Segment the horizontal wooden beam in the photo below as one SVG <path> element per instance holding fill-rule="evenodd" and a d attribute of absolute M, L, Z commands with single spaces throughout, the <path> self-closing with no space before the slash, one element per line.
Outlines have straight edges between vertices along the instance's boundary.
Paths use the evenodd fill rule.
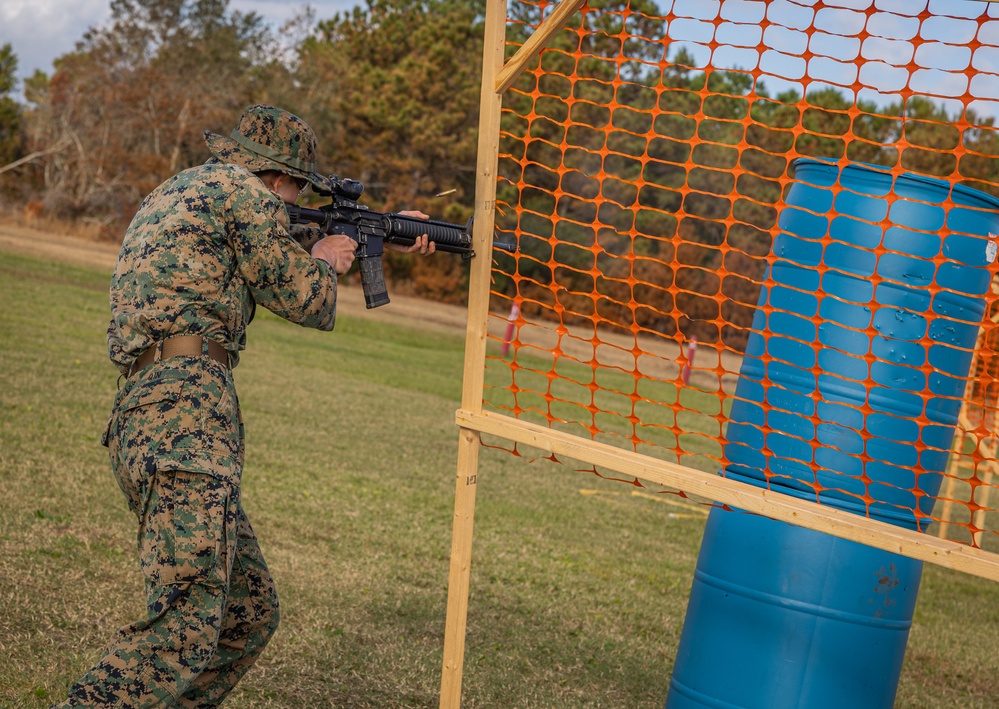
<path fill-rule="evenodd" d="M 999 581 L 999 554 L 873 520 L 828 506 L 802 500 L 787 495 L 590 440 L 492 412 L 475 412 L 459 409 L 456 414 L 456 423 L 464 429 L 492 435 L 624 474 L 764 516 L 983 578 Z"/>

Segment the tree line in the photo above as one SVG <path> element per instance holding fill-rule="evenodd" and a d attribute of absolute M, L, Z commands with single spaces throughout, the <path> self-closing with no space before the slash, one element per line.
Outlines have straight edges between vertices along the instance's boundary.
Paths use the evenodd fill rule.
<path fill-rule="evenodd" d="M 31 200 L 48 216 L 100 224 L 109 239 L 119 238 L 144 196 L 173 173 L 209 158 L 202 132 L 209 130 L 228 135 L 245 106 L 259 102 L 278 105 L 306 119 L 319 136 L 319 168 L 361 181 L 366 189 L 361 201 L 378 210 L 420 209 L 439 219 L 463 223 L 472 214 L 484 0 L 366 0 L 366 4 L 321 20 L 309 8 L 279 29 L 271 29 L 258 14 L 230 10 L 228 0 L 110 0 L 111 20 L 86 32 L 72 51 L 58 58 L 51 76 L 39 71 L 23 83 L 23 102 L 15 100 L 17 59 L 9 45 L 0 47 L 0 171 L 0 203 L 12 208 Z M 411 281 L 422 295 L 458 302 L 465 297 L 467 265 L 454 258 L 411 259 L 390 254 L 386 264 L 389 277 Z"/>
<path fill-rule="evenodd" d="M 592 0 L 585 30 L 578 15 L 504 97 L 499 226 L 520 236 L 520 259 L 497 252 L 496 292 L 513 297 L 515 267 L 526 314 L 580 321 L 597 320 L 742 347 L 756 301 L 790 155 L 843 158 L 963 180 L 980 189 L 999 194 L 999 140 L 992 121 L 966 113 L 961 128 L 944 107 L 919 96 L 889 107 L 857 101 L 832 88 L 772 96 L 746 72 L 701 69 L 683 47 L 663 52 L 666 23 L 652 0 Z M 463 223 L 473 211 L 484 0 L 376 0 L 323 20 L 307 9 L 276 31 L 258 15 L 229 10 L 228 0 L 112 0 L 108 24 L 87 30 L 73 51 L 59 58 L 51 77 L 39 71 L 25 82 L 23 103 L 14 98 L 17 60 L 9 45 L 0 47 L 0 196 L 10 207 L 32 200 L 54 217 L 101 224 L 108 238 L 119 238 L 142 198 L 171 173 L 206 160 L 203 130 L 228 134 L 245 105 L 258 102 L 277 104 L 305 118 L 318 133 L 320 166 L 366 185 L 362 202 L 385 212 L 415 207 L 446 221 Z M 391 254 L 386 275 L 424 297 L 462 303 L 467 293 L 467 264 L 453 258 L 413 259 Z M 541 20 L 538 4 L 510 3 L 510 52 Z"/>
<path fill-rule="evenodd" d="M 999 196 L 999 136 L 993 120 L 968 110 L 952 116 L 943 104 L 921 95 L 885 105 L 858 100 L 833 87 L 815 88 L 805 96 L 791 89 L 773 95 L 747 71 L 697 68 L 698 63 L 686 47 L 665 43 L 666 20 L 653 0 L 590 1 L 610 11 L 576 18 L 548 44 L 549 49 L 507 94 L 502 135 L 499 196 L 501 228 L 518 233 L 522 254 L 518 263 L 501 255 L 498 290 L 511 289 L 515 268 L 526 315 L 556 317 L 566 323 L 605 323 L 744 348 L 771 247 L 771 236 L 794 157 L 841 158 L 944 178 Z M 540 8 L 524 3 L 513 8 L 510 41 L 518 46 L 540 21 Z"/>

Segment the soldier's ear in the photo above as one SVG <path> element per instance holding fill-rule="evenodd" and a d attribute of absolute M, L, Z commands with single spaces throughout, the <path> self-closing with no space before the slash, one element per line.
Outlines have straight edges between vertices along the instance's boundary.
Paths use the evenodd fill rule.
<path fill-rule="evenodd" d="M 254 173 L 261 179 L 261 180 L 269 190 L 277 190 L 277 179 L 283 177 L 283 173 L 272 170 L 267 170 Z"/>
<path fill-rule="evenodd" d="M 274 191 L 279 191 L 284 186 L 288 186 L 295 185 L 295 182 L 291 176 L 283 173 L 277 173 L 274 178 L 273 187 Z"/>

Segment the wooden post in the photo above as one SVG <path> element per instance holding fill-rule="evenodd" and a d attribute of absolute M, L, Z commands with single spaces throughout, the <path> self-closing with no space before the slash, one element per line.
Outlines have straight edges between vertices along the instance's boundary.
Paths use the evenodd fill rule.
<path fill-rule="evenodd" d="M 466 630 L 477 471 L 480 444 L 478 432 L 462 428 L 460 434 L 451 551 L 440 704 L 440 709 L 456 709 L 460 706 L 462 673 Z"/>
<path fill-rule="evenodd" d="M 982 507 L 973 514 L 973 524 L 978 531 L 974 532 L 972 537 L 974 545 L 980 548 L 983 540 L 983 530 L 985 529 L 986 517 L 993 483 L 994 475 L 993 471 L 995 467 L 994 462 L 983 466 L 985 470 L 983 482 L 984 484 L 980 489 L 980 494 L 978 499 L 973 501 L 978 503 Z M 993 446 L 992 454 L 995 455 L 995 450 Z"/>
<path fill-rule="evenodd" d="M 503 66 L 506 26 L 506 0 L 488 0 L 486 11 L 481 89 L 473 240 L 476 255 L 471 268 L 462 400 L 462 407 L 477 412 L 482 410 L 494 220 L 502 94 L 494 89 L 496 76 Z M 480 441 L 478 432 L 462 427 L 459 437 L 457 468 L 440 701 L 440 709 L 456 709 L 460 706 L 462 673 L 466 628 L 478 459 Z"/>
<path fill-rule="evenodd" d="M 986 392 L 979 392 L 979 401 L 975 401 L 975 378 L 978 371 L 981 353 L 986 341 L 983 327 L 977 337 L 974 356 L 970 369 L 971 375 L 966 385 L 956 433 L 946 473 L 947 481 L 942 496 L 944 501 L 940 508 L 937 536 L 942 539 L 947 539 L 954 502 L 956 484 L 960 473 L 960 463 L 968 437 L 984 456 L 986 467 L 986 487 L 978 503 L 986 507 L 991 485 L 995 456 L 999 448 L 999 442 L 992 434 L 984 441 L 976 434 L 967 433 L 983 427 L 992 433 L 994 424 L 989 421 L 990 411 L 994 409 L 994 404 Z M 979 528 L 984 522 L 985 509 L 981 509 L 972 514 L 972 524 Z M 968 408 L 976 404 L 981 410 L 981 420 L 973 421 Z M 981 542 L 981 532 L 972 532 L 972 543 L 978 547 Z M 994 277 L 991 286 L 993 293 L 999 292 L 999 277 Z M 993 324 L 999 324 L 999 313 L 992 313 L 989 318 Z M 972 497 L 977 491 L 972 487 Z"/>
<path fill-rule="evenodd" d="M 530 60 L 538 54 L 553 34 L 584 4 L 585 0 L 563 0 L 504 68 L 506 32 L 506 0 L 487 0 L 485 23 L 480 108 L 474 224 L 474 247 L 477 254 L 471 270 L 461 411 L 481 413 L 489 310 L 492 240 L 495 217 L 495 206 L 502 94 L 516 79 Z M 456 483 L 440 703 L 440 709 L 457 709 L 460 705 L 476 488 L 480 442 L 479 432 L 462 424 L 459 416 L 460 430 Z"/>
<path fill-rule="evenodd" d="M 942 493 L 943 501 L 940 511 L 940 519 L 937 531 L 937 537 L 947 539 L 949 524 L 952 514 L 953 502 L 957 480 L 960 473 L 960 465 L 961 453 L 965 442 L 964 409 L 962 409 L 961 416 L 959 420 L 959 428 L 955 435 L 948 464 L 946 475 L 946 484 Z M 966 393 L 964 407 L 967 407 L 967 395 Z"/>

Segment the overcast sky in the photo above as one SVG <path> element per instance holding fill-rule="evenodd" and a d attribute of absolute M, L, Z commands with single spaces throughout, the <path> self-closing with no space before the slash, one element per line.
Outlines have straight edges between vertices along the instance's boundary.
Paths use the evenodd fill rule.
<path fill-rule="evenodd" d="M 39 69 L 51 75 L 53 71 L 53 60 L 73 50 L 88 28 L 100 25 L 110 19 L 110 0 L 0 0 L 0 45 L 10 43 L 18 60 L 18 78 L 22 80 Z M 286 0 L 230 0 L 229 9 L 244 12 L 256 12 L 276 27 L 309 4 L 316 12 L 318 19 L 327 19 L 338 11 L 343 11 L 360 4 L 363 0 Z"/>

